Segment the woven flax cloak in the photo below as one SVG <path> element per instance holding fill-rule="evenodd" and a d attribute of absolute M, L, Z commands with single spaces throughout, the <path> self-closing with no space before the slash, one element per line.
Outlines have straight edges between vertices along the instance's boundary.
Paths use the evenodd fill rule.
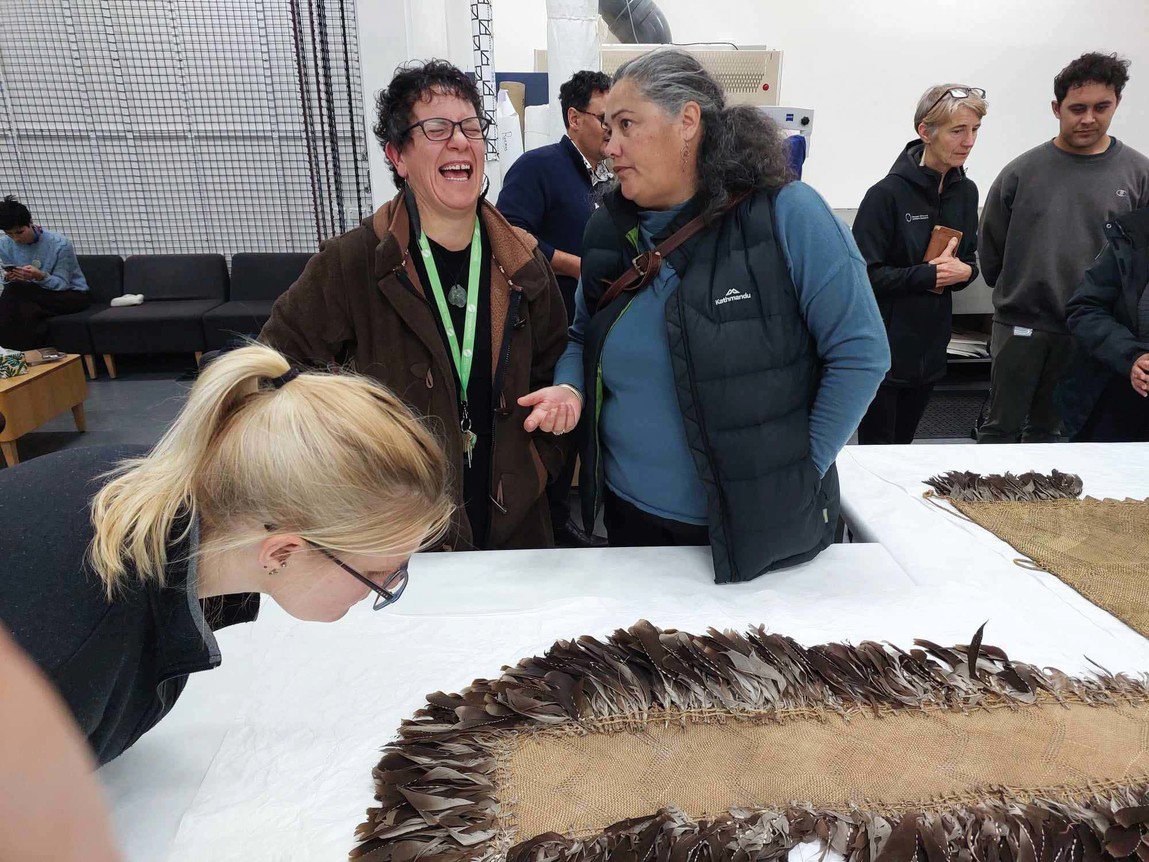
<path fill-rule="evenodd" d="M 497 679 L 478 680 L 460 694 L 435 693 L 388 747 L 374 773 L 378 806 L 369 810 L 351 858 L 376 862 L 503 860 L 511 862 L 745 862 L 780 859 L 797 843 L 817 838 L 855 862 L 1088 862 L 1137 854 L 1149 862 L 1142 824 L 1149 820 L 1149 688 L 1146 679 L 1107 674 L 1084 680 L 1014 662 L 976 636 L 969 645 L 947 648 L 922 640 L 910 651 L 871 642 L 803 647 L 788 638 L 757 629 L 694 635 L 641 622 L 604 640 L 587 637 L 557 643 L 542 656 L 524 659 Z"/>
<path fill-rule="evenodd" d="M 1084 487 L 1080 477 L 1055 471 L 1048 475 L 1035 473 L 988 475 L 954 471 L 927 480 L 933 490 L 926 495 L 947 499 L 961 514 L 1009 544 L 1037 568 L 1049 572 L 1095 604 L 1127 623 L 1142 635 L 1149 638 L 1149 500 L 1080 498 Z"/>

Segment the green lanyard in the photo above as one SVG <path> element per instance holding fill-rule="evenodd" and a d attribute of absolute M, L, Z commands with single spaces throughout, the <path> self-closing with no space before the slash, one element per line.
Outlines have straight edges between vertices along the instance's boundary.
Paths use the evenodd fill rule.
<path fill-rule="evenodd" d="M 431 287 L 450 347 L 451 356 L 458 374 L 460 386 L 460 427 L 463 437 L 463 447 L 469 468 L 477 437 L 472 430 L 467 404 L 467 391 L 472 368 L 477 321 L 481 258 L 481 239 L 479 219 L 476 217 L 470 255 L 469 276 L 466 299 L 463 339 L 460 344 L 443 290 L 437 267 L 425 234 L 420 232 L 418 239 Z"/>

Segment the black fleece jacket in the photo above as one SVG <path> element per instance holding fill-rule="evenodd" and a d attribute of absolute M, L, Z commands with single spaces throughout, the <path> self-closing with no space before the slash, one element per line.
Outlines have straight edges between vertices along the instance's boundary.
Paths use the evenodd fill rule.
<path fill-rule="evenodd" d="M 887 330 L 891 351 L 891 366 L 884 385 L 904 386 L 923 385 L 938 381 L 946 373 L 946 348 L 951 337 L 952 291 L 964 289 L 979 274 L 976 260 L 978 213 L 978 190 L 961 167 L 948 171 L 939 194 L 940 173 L 920 165 L 924 146 L 919 140 L 908 143 L 893 165 L 887 176 L 869 189 L 862 202 L 853 225 L 853 234 L 867 264 L 870 279 Z M 922 262 L 934 225 L 947 226 L 964 233 L 955 255 L 973 268 L 969 281 L 950 286 L 940 294 L 930 292 L 936 282 L 936 267 Z"/>

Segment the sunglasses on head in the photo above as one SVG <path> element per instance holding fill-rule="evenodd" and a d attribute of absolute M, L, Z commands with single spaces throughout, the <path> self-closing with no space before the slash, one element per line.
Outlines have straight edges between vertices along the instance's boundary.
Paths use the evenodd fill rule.
<path fill-rule="evenodd" d="M 923 116 L 928 115 L 944 99 L 948 96 L 956 100 L 960 100 L 968 98 L 972 96 L 982 99 L 986 98 L 986 92 L 984 89 L 975 87 L 953 87 L 944 91 L 925 113 Z"/>

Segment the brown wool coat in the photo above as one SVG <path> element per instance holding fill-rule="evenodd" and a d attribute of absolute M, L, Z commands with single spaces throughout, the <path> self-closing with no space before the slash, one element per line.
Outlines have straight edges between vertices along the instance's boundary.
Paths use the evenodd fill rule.
<path fill-rule="evenodd" d="M 436 324 L 436 314 L 409 258 L 410 221 L 401 194 L 348 233 L 322 243 L 297 282 L 277 300 L 259 338 L 302 364 L 322 366 L 336 364 L 376 378 L 405 400 L 418 414 L 429 419 L 455 471 L 456 524 L 441 546 L 444 550 L 472 548 L 472 534 L 461 499 L 462 452 L 458 400 L 452 362 Z M 480 212 L 492 248 L 491 309 L 492 354 L 495 366 L 506 351 L 501 390 L 492 392 L 495 427 L 493 439 L 489 549 L 549 547 L 554 544 L 544 486 L 560 470 L 566 439 L 522 428 L 529 411 L 517 405 L 518 397 L 552 383 L 554 366 L 565 348 L 567 323 L 564 305 L 553 274 L 534 237 L 507 223 L 494 207 L 484 202 Z"/>

